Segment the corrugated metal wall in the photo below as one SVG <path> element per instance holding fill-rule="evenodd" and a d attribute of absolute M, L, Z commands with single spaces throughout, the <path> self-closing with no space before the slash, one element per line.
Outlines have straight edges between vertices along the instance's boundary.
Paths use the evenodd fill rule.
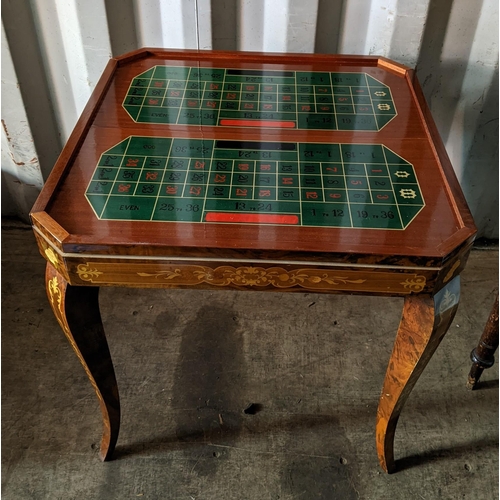
<path fill-rule="evenodd" d="M 135 0 L 2 0 L 2 214 L 25 218 L 109 58 L 143 46 L 177 48 L 366 54 L 382 55 L 416 68 L 426 96 L 482 236 L 498 238 L 498 0 Z"/>

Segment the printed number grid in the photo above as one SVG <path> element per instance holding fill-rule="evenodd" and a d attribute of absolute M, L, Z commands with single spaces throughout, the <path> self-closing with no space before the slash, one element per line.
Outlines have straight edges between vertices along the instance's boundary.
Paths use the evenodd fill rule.
<path fill-rule="evenodd" d="M 397 115 L 389 87 L 365 73 L 341 73 L 288 71 L 283 72 L 181 67 L 165 66 L 156 66 L 132 80 L 123 105 L 133 120 L 139 122 L 190 125 L 235 125 L 248 126 L 253 122 L 263 126 L 288 126 L 300 129 L 361 130 L 378 131 Z"/>
<path fill-rule="evenodd" d="M 413 166 L 384 146 L 354 144 L 260 143 L 240 143 L 236 141 L 224 141 L 138 137 L 131 137 L 102 154 L 86 192 L 86 196 L 97 217 L 104 220 L 144 220 L 190 222 L 206 222 L 208 213 L 295 215 L 299 225 L 403 230 L 411 222 L 425 205 Z M 284 144 L 287 149 L 279 149 Z"/>

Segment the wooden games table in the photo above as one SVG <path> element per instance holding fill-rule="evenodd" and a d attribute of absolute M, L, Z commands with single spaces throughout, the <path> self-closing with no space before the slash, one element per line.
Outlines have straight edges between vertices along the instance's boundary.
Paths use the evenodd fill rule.
<path fill-rule="evenodd" d="M 104 426 L 100 455 L 104 461 L 111 458 L 119 433 L 120 409 L 116 379 L 99 312 L 98 291 L 101 286 L 222 289 L 404 296 L 403 314 L 388 367 L 377 414 L 376 439 L 380 464 L 387 473 L 395 470 L 393 443 L 397 420 L 409 394 L 451 323 L 459 303 L 459 275 L 466 263 L 476 230 L 449 160 L 413 71 L 383 58 L 299 54 L 289 55 L 144 49 L 110 61 L 31 213 L 32 223 L 41 254 L 47 259 L 46 288 L 54 313 L 84 367 L 100 401 Z"/>

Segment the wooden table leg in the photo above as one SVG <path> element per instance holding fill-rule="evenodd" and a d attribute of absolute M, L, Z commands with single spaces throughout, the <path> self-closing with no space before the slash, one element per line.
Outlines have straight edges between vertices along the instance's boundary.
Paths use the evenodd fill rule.
<path fill-rule="evenodd" d="M 497 295 L 493 308 L 489 317 L 478 345 L 471 353 L 470 357 L 473 363 L 468 377 L 467 388 L 474 389 L 484 369 L 490 368 L 494 363 L 494 356 L 499 344 L 499 301 Z"/>
<path fill-rule="evenodd" d="M 389 473 L 394 472 L 395 465 L 393 448 L 395 431 L 400 413 L 415 384 L 444 336 L 450 325 L 458 307 L 460 295 L 460 277 L 457 276 L 433 297 L 428 295 L 410 295 L 405 298 L 403 313 L 385 378 L 377 414 L 376 437 L 377 451 L 382 468 Z"/>
<path fill-rule="evenodd" d="M 103 420 L 103 433 L 100 449 L 100 458 L 104 461 L 110 459 L 115 447 L 118 437 L 120 421 L 120 407 L 118 389 L 113 366 L 99 311 L 98 297 L 99 287 L 71 286 L 51 265 L 47 263 L 46 274 L 46 286 L 49 300 L 56 318 L 82 364 L 99 399 Z"/>

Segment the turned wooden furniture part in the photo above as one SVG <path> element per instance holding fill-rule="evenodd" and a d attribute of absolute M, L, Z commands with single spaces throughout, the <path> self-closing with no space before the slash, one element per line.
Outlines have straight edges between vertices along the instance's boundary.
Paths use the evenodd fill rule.
<path fill-rule="evenodd" d="M 84 367 L 100 401 L 104 425 L 100 456 L 104 460 L 111 458 L 118 437 L 120 412 L 117 384 L 99 312 L 98 291 L 101 286 L 259 290 L 264 291 L 369 294 L 404 297 L 403 313 L 381 393 L 376 425 L 376 445 L 381 466 L 387 473 L 395 470 L 393 443 L 397 421 L 407 398 L 452 321 L 460 299 L 460 280 L 476 231 L 461 190 L 413 71 L 386 58 L 297 54 L 289 55 L 144 49 L 110 61 L 30 214 L 41 255 L 47 260 L 46 287 L 54 313 Z"/>
<path fill-rule="evenodd" d="M 490 314 L 478 344 L 472 351 L 470 355 L 472 363 L 468 378 L 467 386 L 472 390 L 475 389 L 483 371 L 488 368 L 492 367 L 494 363 L 494 356 L 499 344 L 499 303 L 497 295 Z"/>

